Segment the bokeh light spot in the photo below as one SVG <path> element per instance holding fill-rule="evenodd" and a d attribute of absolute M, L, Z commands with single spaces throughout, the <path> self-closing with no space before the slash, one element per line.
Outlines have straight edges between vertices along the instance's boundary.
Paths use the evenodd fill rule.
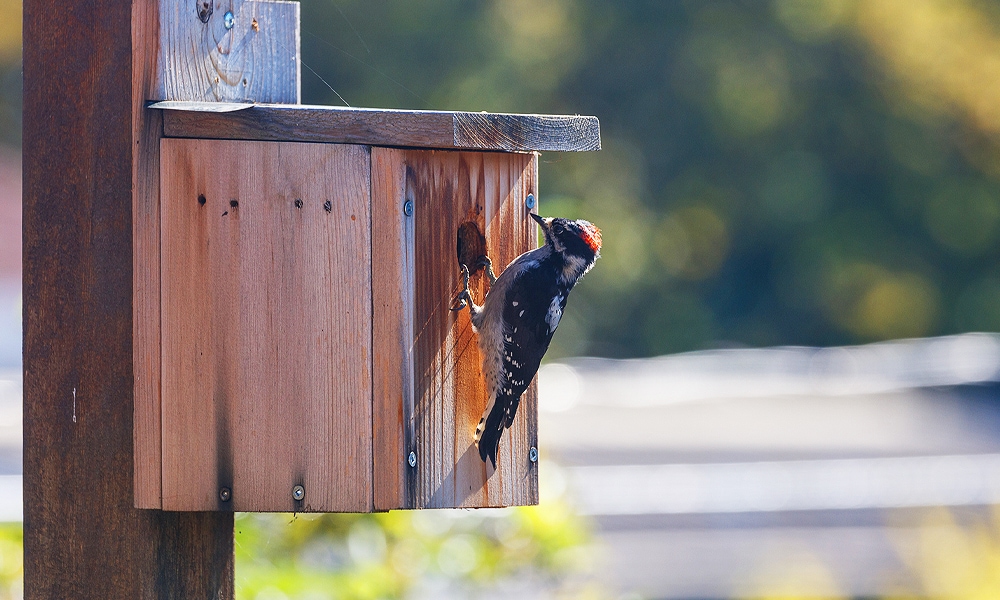
<path fill-rule="evenodd" d="M 729 235 L 727 225 L 715 211 L 705 206 L 691 206 L 676 211 L 663 220 L 657 229 L 655 235 L 654 248 L 664 268 L 670 273 L 678 277 L 691 280 L 705 279 L 715 274 L 729 253 Z"/>
<path fill-rule="evenodd" d="M 981 254 L 992 247 L 1000 230 L 1000 197 L 996 191 L 981 184 L 958 181 L 945 184 L 936 194 L 932 195 L 926 206 L 925 223 L 931 235 L 941 246 L 962 255 L 973 256 Z"/>
<path fill-rule="evenodd" d="M 830 196 L 828 179 L 822 162 L 813 154 L 800 151 L 793 151 L 780 156 L 769 166 L 761 193 L 763 206 L 770 216 L 780 221 L 797 223 L 815 220 L 822 212 Z"/>

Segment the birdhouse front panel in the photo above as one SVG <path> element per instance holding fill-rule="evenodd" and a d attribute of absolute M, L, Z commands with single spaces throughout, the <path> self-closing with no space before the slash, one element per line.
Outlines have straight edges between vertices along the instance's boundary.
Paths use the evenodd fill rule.
<path fill-rule="evenodd" d="M 369 511 L 372 507 L 372 326 L 370 150 L 367 146 L 278 142 L 163 139 L 161 145 L 162 508 L 167 510 L 306 511 Z"/>
<path fill-rule="evenodd" d="M 498 275 L 516 256 L 537 246 L 537 228 L 530 216 L 537 194 L 537 154 L 438 151 L 373 148 L 372 153 L 373 217 L 373 278 L 375 309 L 374 479 L 376 511 L 397 508 L 480 507 L 537 504 L 537 388 L 533 383 L 524 394 L 511 425 L 503 434 L 496 467 L 481 458 L 473 437 L 490 395 L 482 369 L 483 361 L 467 310 L 452 311 L 456 294 L 462 289 L 461 263 L 470 269 L 470 293 L 480 304 L 490 289 L 486 270 L 478 261 L 486 255 Z"/>

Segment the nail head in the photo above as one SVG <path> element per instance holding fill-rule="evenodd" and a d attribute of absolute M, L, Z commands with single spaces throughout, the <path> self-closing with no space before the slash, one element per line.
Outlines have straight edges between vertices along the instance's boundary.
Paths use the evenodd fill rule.
<path fill-rule="evenodd" d="M 227 11 L 224 15 L 224 24 L 226 29 L 229 30 L 233 28 L 235 20 L 234 16 L 232 11 Z"/>
<path fill-rule="evenodd" d="M 533 209 L 535 206 L 535 199 L 533 194 L 528 194 L 525 201 L 526 207 L 529 209 Z"/>
<path fill-rule="evenodd" d="M 304 486 L 300 485 L 294 485 L 292 492 L 292 496 L 295 501 L 299 501 L 303 500 L 305 495 L 305 491 Z"/>
<path fill-rule="evenodd" d="M 537 462 L 538 458 L 538 451 L 536 447 L 531 447 L 529 450 L 529 460 L 533 463 Z"/>
<path fill-rule="evenodd" d="M 231 488 L 226 487 L 222 487 L 219 491 L 219 497 L 221 501 L 226 502 L 230 501 L 232 496 Z"/>
<path fill-rule="evenodd" d="M 417 458 L 415 452 L 411 451 L 408 456 L 408 463 L 410 467 L 415 467 L 417 463 Z"/>
<path fill-rule="evenodd" d="M 405 201 L 403 209 L 406 216 L 412 216 L 414 207 L 413 206 L 413 202 L 410 200 Z"/>

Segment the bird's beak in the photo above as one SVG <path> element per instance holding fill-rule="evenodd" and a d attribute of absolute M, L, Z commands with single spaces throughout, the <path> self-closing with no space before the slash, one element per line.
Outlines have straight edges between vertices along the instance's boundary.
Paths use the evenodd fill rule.
<path fill-rule="evenodd" d="M 529 213 L 532 219 L 534 219 L 544 231 L 548 230 L 550 219 L 546 219 L 534 213 Z"/>

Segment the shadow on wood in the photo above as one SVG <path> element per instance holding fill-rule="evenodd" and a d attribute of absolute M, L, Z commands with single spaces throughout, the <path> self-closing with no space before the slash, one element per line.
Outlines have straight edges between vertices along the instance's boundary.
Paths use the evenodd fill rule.
<path fill-rule="evenodd" d="M 487 402 L 479 349 L 466 311 L 448 311 L 462 280 L 455 251 L 459 228 L 472 221 L 485 234 L 486 250 L 498 272 L 517 256 L 537 245 L 537 232 L 524 201 L 527 195 L 536 193 L 536 155 L 399 150 L 375 148 L 372 157 L 374 197 L 387 199 L 373 206 L 373 244 L 382 249 L 372 256 L 376 298 L 393 293 L 414 298 L 411 315 L 397 323 L 389 315 L 383 327 L 376 321 L 376 360 L 388 375 L 404 372 L 404 385 L 378 382 L 380 369 L 375 374 L 375 508 L 486 507 L 537 503 L 537 471 L 528 458 L 529 448 L 536 445 L 537 393 L 533 384 L 526 393 L 513 426 L 503 435 L 496 473 L 490 474 L 473 445 L 473 433 Z M 470 278 L 470 290 L 479 303 L 489 288 L 484 272 Z M 399 208 L 408 200 L 414 203 L 411 226 L 398 226 Z M 410 451 L 417 455 L 416 467 L 409 467 L 405 459 Z"/>

